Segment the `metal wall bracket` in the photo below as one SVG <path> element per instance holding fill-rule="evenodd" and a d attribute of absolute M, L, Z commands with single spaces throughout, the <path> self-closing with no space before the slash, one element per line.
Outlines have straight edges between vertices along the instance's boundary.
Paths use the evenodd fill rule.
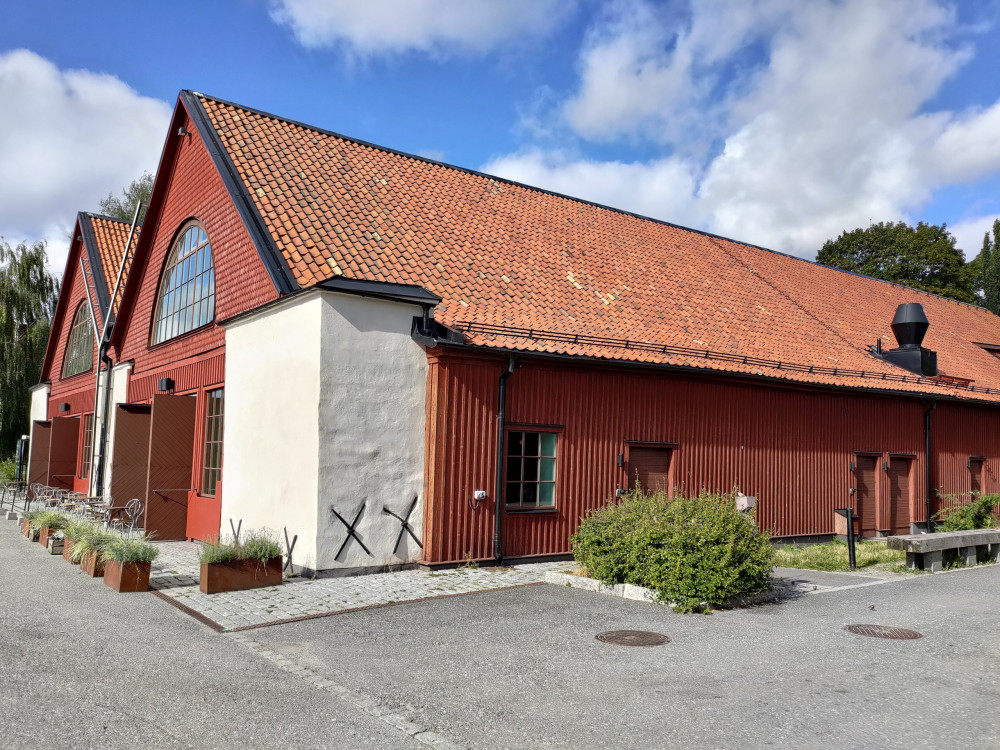
<path fill-rule="evenodd" d="M 335 509 L 331 507 L 331 511 L 334 515 L 347 529 L 347 534 L 334 559 L 339 558 L 349 540 L 353 538 L 371 558 L 373 556 L 369 549 L 361 540 L 356 531 L 356 527 L 365 509 L 365 504 L 362 504 L 353 521 L 349 524 Z"/>
<path fill-rule="evenodd" d="M 402 539 L 404 532 L 409 534 L 420 549 L 423 549 L 422 543 L 415 534 L 409 522 L 410 517 L 418 502 L 418 497 L 415 495 L 404 517 L 403 518 L 383 506 L 383 512 L 388 514 L 400 521 L 401 525 L 400 531 L 393 549 L 393 554 L 395 554 Z"/>

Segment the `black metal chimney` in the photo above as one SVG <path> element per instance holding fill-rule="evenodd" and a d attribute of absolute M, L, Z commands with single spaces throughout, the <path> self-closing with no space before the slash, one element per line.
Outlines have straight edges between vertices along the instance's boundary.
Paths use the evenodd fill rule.
<path fill-rule="evenodd" d="M 899 346 L 895 349 L 883 351 L 882 359 L 920 376 L 934 376 L 938 374 L 936 352 L 920 346 L 930 324 L 920 303 L 907 303 L 898 306 L 891 325 L 894 335 Z"/>
<path fill-rule="evenodd" d="M 929 325 L 928 320 L 920 303 L 907 303 L 898 306 L 891 325 L 895 337 L 900 348 L 909 348 L 920 347 Z"/>

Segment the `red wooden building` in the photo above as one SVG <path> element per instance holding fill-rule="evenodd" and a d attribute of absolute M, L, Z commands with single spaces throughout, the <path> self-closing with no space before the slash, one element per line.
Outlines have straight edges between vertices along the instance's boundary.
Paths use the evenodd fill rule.
<path fill-rule="evenodd" d="M 635 482 L 690 492 L 739 490 L 757 498 L 760 525 L 785 538 L 834 534 L 836 507 L 853 506 L 865 535 L 907 532 L 942 504 L 939 494 L 999 490 L 1000 319 L 982 309 L 733 241 L 400 153 L 185 90 L 179 97 L 110 341 L 112 415 L 106 452 L 112 495 L 146 500 L 147 526 L 165 538 L 205 538 L 239 521 L 299 535 L 295 566 L 313 570 L 564 554 L 580 517 Z M 925 337 L 897 347 L 890 325 L 900 305 L 918 303 L 929 324 Z M 49 416 L 63 389 L 50 366 Z M 70 340 L 65 315 L 53 329 L 53 341 Z"/>

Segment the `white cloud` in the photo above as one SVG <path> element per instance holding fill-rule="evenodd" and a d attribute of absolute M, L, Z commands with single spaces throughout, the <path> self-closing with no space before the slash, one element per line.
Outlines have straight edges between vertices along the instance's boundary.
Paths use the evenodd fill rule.
<path fill-rule="evenodd" d="M 61 71 L 49 61 L 29 51 L 19 50 L 0 55 L 0 191 L 0 236 L 13 243 L 48 238 L 51 266 L 59 273 L 64 266 L 69 236 L 78 210 L 98 210 L 98 201 L 110 192 L 116 193 L 144 171 L 155 171 L 171 110 L 163 101 L 140 96 L 116 77 L 82 70 Z"/>
<path fill-rule="evenodd" d="M 271 15 L 276 22 L 290 27 L 298 41 L 306 47 L 315 48 L 345 45 L 354 52 L 364 55 L 414 51 L 434 54 L 487 52 L 500 44 L 527 35 L 544 34 L 575 9 L 575 0 L 504 0 L 500 2 L 473 0 L 322 0 L 274 0 Z"/>
<path fill-rule="evenodd" d="M 694 180 L 686 165 L 678 159 L 668 158 L 645 164 L 589 161 L 568 158 L 557 153 L 534 151 L 524 154 L 499 158 L 483 166 L 483 171 L 534 186 L 626 210 L 642 215 L 677 222 L 681 216 L 689 223 L 696 223 L 701 217 L 692 215 Z"/>
<path fill-rule="evenodd" d="M 948 227 L 949 232 L 956 238 L 956 246 L 964 251 L 967 260 L 971 260 L 979 254 L 982 248 L 984 235 L 988 233 L 992 236 L 993 221 L 1000 220 L 1000 212 L 992 214 L 982 215 L 963 219 Z"/>
<path fill-rule="evenodd" d="M 581 52 L 579 89 L 554 111 L 581 137 L 591 140 L 639 140 L 669 155 L 670 168 L 690 175 L 687 200 L 677 197 L 678 182 L 663 205 L 685 207 L 687 214 L 665 215 L 662 209 L 642 212 L 810 258 L 829 237 L 873 221 L 912 220 L 940 188 L 982 178 L 1000 172 L 1000 104 L 963 111 L 926 111 L 927 104 L 971 56 L 971 50 L 954 42 L 957 25 L 953 10 L 931 0 L 821 0 L 805 3 L 788 0 L 706 0 L 692 3 L 689 12 L 640 0 L 619 1 L 590 31 Z M 577 172 L 568 192 L 634 210 L 639 189 L 628 181 L 608 181 L 597 163 L 582 160 L 581 166 L 535 153 L 526 165 L 523 157 L 493 162 L 529 174 L 544 186 Z M 658 175 L 666 162 L 662 158 L 643 163 L 611 165 L 611 171 Z"/>

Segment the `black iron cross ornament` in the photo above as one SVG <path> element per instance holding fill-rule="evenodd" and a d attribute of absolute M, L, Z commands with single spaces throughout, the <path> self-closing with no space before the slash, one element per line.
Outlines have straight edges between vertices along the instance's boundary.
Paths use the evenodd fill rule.
<path fill-rule="evenodd" d="M 335 559 L 339 558 L 349 540 L 353 537 L 369 556 L 373 556 L 367 546 L 362 542 L 355 529 L 365 509 L 364 503 L 359 510 L 353 521 L 349 524 L 335 509 L 331 507 L 331 511 L 335 516 L 347 529 L 347 535 L 335 556 Z"/>
<path fill-rule="evenodd" d="M 419 498 L 415 496 L 403 518 L 384 507 L 382 511 L 397 519 L 401 524 L 401 528 L 393 549 L 393 554 L 395 554 L 399 544 L 403 537 L 404 532 L 409 534 L 421 550 L 422 544 L 415 534 L 409 522 L 409 518 L 416 506 Z"/>

